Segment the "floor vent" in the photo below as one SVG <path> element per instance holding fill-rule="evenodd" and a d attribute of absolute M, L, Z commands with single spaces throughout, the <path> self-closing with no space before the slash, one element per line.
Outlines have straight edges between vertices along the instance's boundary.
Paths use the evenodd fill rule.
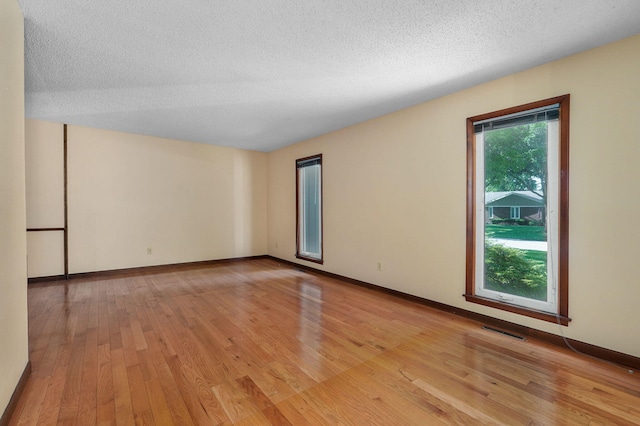
<path fill-rule="evenodd" d="M 482 326 L 483 329 L 502 334 L 516 339 L 524 341 L 526 340 L 524 337 L 502 330 L 490 327 L 485 325 L 486 326 Z"/>

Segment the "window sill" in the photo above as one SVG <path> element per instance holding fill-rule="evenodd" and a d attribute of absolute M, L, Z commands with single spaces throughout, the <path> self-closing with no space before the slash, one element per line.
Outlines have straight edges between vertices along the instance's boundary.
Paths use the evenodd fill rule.
<path fill-rule="evenodd" d="M 545 321 L 554 323 L 558 323 L 567 327 L 572 318 L 558 315 L 558 316 L 547 312 L 530 309 L 515 305 L 486 298 L 471 294 L 464 294 L 466 301 L 518 314 Z"/>
<path fill-rule="evenodd" d="M 320 264 L 323 264 L 323 259 L 319 259 L 306 256 L 298 254 L 296 254 L 296 258 L 303 260 Z"/>

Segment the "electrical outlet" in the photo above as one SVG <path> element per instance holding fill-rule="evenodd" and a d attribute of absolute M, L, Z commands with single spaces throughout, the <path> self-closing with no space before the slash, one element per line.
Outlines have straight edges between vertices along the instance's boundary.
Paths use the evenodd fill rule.
<path fill-rule="evenodd" d="M 147 249 L 147 255 L 151 255 L 152 253 L 152 249 L 153 248 L 149 247 Z"/>
<path fill-rule="evenodd" d="M 382 264 L 381 262 L 377 262 L 377 269 L 378 271 L 382 271 Z"/>
<path fill-rule="evenodd" d="M 275 248 L 278 248 L 278 243 L 276 240 L 275 244 Z"/>

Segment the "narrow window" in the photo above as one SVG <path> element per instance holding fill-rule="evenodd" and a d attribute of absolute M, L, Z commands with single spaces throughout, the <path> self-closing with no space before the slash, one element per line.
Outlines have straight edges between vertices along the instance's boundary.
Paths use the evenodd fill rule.
<path fill-rule="evenodd" d="M 559 97 L 485 114 L 467 119 L 467 147 L 468 159 L 466 300 L 540 319 L 568 325 L 568 214 L 569 94 Z M 498 214 L 495 207 L 503 205 L 510 220 L 488 220 Z M 485 206 L 490 202 L 492 207 Z"/>
<path fill-rule="evenodd" d="M 297 246 L 296 257 L 319 263 L 323 263 L 322 218 L 322 155 L 319 155 L 296 160 L 297 220 Z"/>

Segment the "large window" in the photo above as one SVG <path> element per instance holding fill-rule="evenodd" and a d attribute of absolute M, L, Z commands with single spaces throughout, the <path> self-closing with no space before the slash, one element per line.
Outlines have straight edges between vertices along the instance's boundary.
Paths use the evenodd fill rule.
<path fill-rule="evenodd" d="M 297 160 L 296 165 L 297 217 L 297 246 L 296 257 L 319 263 L 323 263 L 322 240 L 322 156 L 318 155 Z"/>
<path fill-rule="evenodd" d="M 467 151 L 468 155 L 467 188 L 467 261 L 465 298 L 469 301 L 545 320 L 568 324 L 568 217 L 569 95 L 563 96 L 473 117 L 467 119 Z"/>

